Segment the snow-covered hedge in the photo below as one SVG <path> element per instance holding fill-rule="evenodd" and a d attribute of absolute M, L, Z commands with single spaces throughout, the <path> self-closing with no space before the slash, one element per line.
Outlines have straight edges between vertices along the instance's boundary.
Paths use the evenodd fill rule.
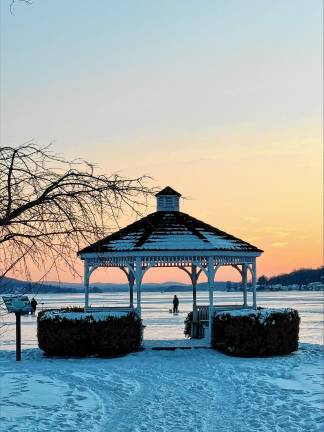
<path fill-rule="evenodd" d="M 185 320 L 184 321 L 185 326 L 184 327 L 184 335 L 189 338 L 190 337 L 191 337 L 192 328 L 193 312 L 189 312 Z"/>
<path fill-rule="evenodd" d="M 225 311 L 217 313 L 214 319 L 213 328 L 213 339 L 212 343 L 213 347 L 231 355 L 238 356 L 264 356 L 288 354 L 298 349 L 298 339 L 300 318 L 296 310 L 287 308 L 283 309 L 276 309 L 258 308 L 257 310 L 251 309 L 245 309 L 230 311 Z"/>
<path fill-rule="evenodd" d="M 60 310 L 48 310 L 39 313 L 37 323 L 37 330 L 39 347 L 48 355 L 63 356 L 86 356 L 90 355 L 107 356 L 113 356 L 125 354 L 130 352 L 137 351 L 140 347 L 142 339 L 142 321 L 133 313 L 105 311 L 95 312 L 84 312 L 83 309 L 62 309 Z"/>
<path fill-rule="evenodd" d="M 188 313 L 188 314 L 184 321 L 184 334 L 187 338 L 191 338 L 192 336 L 192 325 L 193 317 L 193 313 L 192 311 Z M 196 323 L 196 329 L 195 334 L 196 332 L 195 338 L 203 338 L 204 331 L 203 328 L 203 323 Z"/>

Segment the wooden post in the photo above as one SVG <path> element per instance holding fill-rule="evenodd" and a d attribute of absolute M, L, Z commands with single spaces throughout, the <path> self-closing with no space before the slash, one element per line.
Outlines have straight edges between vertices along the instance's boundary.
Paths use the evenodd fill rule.
<path fill-rule="evenodd" d="M 253 296 L 253 307 L 255 308 L 257 307 L 256 294 L 256 288 L 257 278 L 256 265 L 256 261 L 254 260 L 252 264 L 252 278 Z"/>
<path fill-rule="evenodd" d="M 16 361 L 21 361 L 21 315 L 20 311 L 15 313 L 16 317 Z"/>
<path fill-rule="evenodd" d="M 192 264 L 192 269 L 191 276 L 193 292 L 193 309 L 196 309 L 197 305 L 197 289 L 196 291 L 197 283 L 197 269 L 196 265 Z"/>
<path fill-rule="evenodd" d="M 85 299 L 85 312 L 89 305 L 89 265 L 86 259 L 84 262 L 84 281 Z"/>
<path fill-rule="evenodd" d="M 130 292 L 130 307 L 133 308 L 134 306 L 134 290 L 133 290 L 135 279 L 132 271 L 129 270 L 128 276 Z"/>
<path fill-rule="evenodd" d="M 191 331 L 191 338 L 195 338 L 199 337 L 199 333 L 198 329 L 199 325 L 198 321 L 197 300 L 197 283 L 199 275 L 201 271 L 197 272 L 197 267 L 194 263 L 191 266 L 191 271 L 187 270 L 184 266 L 180 266 L 179 268 L 187 273 L 190 278 L 192 284 L 193 300 L 192 320 Z"/>
<path fill-rule="evenodd" d="M 136 262 L 135 273 L 135 277 L 137 292 L 137 313 L 141 319 L 141 293 L 142 273 L 142 266 L 141 259 L 140 257 L 136 257 L 135 264 Z"/>
<path fill-rule="evenodd" d="M 213 300 L 214 280 L 215 272 L 214 265 L 214 261 L 212 257 L 208 257 L 208 276 L 209 296 L 209 315 L 208 320 L 209 318 L 209 324 L 208 328 L 210 344 L 211 344 L 212 338 L 212 333 L 213 313 Z"/>
<path fill-rule="evenodd" d="M 191 337 L 193 338 L 197 338 L 198 336 L 198 321 L 197 300 L 197 269 L 196 265 L 192 264 L 191 273 L 191 277 L 193 293 L 193 314 L 192 318 Z"/>
<path fill-rule="evenodd" d="M 243 294 L 243 306 L 246 307 L 247 305 L 247 268 L 245 264 L 243 264 L 242 267 L 242 276 Z"/>

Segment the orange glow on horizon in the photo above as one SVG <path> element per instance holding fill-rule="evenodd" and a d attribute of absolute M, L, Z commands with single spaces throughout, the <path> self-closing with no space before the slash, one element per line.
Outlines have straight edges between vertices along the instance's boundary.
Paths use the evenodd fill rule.
<path fill-rule="evenodd" d="M 107 155 L 100 153 L 100 147 L 94 146 L 93 160 L 101 160 L 101 168 L 109 172 L 109 166 L 120 166 L 124 169 L 120 173 L 127 176 L 137 176 L 147 172 L 155 175 L 154 185 L 158 184 L 162 187 L 169 185 L 181 193 L 183 197 L 180 210 L 250 243 L 265 251 L 257 261 L 257 274 L 269 276 L 289 272 L 302 267 L 315 268 L 323 265 L 322 180 L 322 155 L 320 130 L 309 123 L 294 129 L 284 129 L 273 132 L 243 127 L 234 133 L 230 130 L 213 131 L 198 141 L 191 137 L 178 137 L 179 141 L 167 140 L 163 145 L 158 142 L 154 152 L 148 151 L 139 157 L 135 153 L 128 156 L 127 161 L 123 160 L 118 147 Z M 145 277 L 145 282 L 188 281 L 187 277 L 182 271 L 170 269 L 151 269 Z M 121 271 L 112 269 L 105 271 L 95 271 L 90 281 L 101 282 L 123 283 L 125 279 Z M 238 280 L 238 273 L 232 269 L 225 268 L 216 275 L 221 280 Z M 81 278 L 74 280 L 71 275 L 62 270 L 59 276 L 61 281 L 80 282 Z M 120 218 L 121 227 L 133 222 L 138 217 L 127 215 Z M 32 279 L 36 280 L 42 276 L 41 272 L 31 266 Z M 155 199 L 151 198 L 146 214 L 155 211 Z M 47 276 L 47 280 L 57 280 L 57 275 L 52 272 Z M 241 148 L 245 146 L 244 152 L 239 152 L 233 142 L 239 142 Z M 83 274 L 81 262 L 75 261 L 79 272 Z M 218 142 L 222 143 L 222 152 L 217 151 Z"/>

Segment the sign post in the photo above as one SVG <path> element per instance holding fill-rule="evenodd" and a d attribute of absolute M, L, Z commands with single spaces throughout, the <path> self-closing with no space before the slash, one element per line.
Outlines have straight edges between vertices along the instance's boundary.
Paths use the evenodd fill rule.
<path fill-rule="evenodd" d="M 11 296 L 3 296 L 2 298 L 4 302 L 9 313 L 15 313 L 16 319 L 16 361 L 21 361 L 21 315 L 29 314 L 32 310 L 30 300 L 29 302 L 28 296 L 16 295 Z"/>
<path fill-rule="evenodd" d="M 21 361 L 21 315 L 20 311 L 15 313 L 16 317 L 16 361 Z"/>

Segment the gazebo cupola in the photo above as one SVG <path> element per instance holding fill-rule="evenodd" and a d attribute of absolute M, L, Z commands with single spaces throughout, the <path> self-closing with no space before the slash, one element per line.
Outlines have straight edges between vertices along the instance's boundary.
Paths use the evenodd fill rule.
<path fill-rule="evenodd" d="M 167 186 L 155 195 L 157 198 L 157 211 L 179 211 L 179 200 L 181 196 L 182 195 L 170 187 L 168 186 Z"/>

